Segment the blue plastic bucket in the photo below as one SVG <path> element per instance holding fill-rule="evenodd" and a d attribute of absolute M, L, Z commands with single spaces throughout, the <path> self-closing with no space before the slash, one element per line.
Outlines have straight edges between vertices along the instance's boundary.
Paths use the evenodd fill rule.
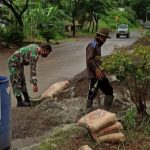
<path fill-rule="evenodd" d="M 6 77 L 0 76 L 0 150 L 9 149 L 11 144 L 11 101 L 10 94 L 9 79 Z"/>

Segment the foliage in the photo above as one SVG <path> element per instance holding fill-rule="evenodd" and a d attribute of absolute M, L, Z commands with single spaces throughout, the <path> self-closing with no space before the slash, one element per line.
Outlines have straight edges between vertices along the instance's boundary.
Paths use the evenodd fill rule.
<path fill-rule="evenodd" d="M 68 16 L 70 16 L 71 20 L 72 20 L 70 24 L 72 24 L 73 36 L 75 35 L 75 26 L 77 21 L 81 26 L 83 30 L 83 26 L 84 27 L 89 29 L 85 29 L 89 31 L 92 30 L 92 32 L 96 31 L 98 28 L 98 23 L 101 18 L 102 15 L 106 14 L 106 12 L 110 10 L 114 6 L 116 5 L 115 1 L 105 0 L 95 0 L 93 4 L 93 1 L 91 0 L 63 0 L 58 3 L 59 8 L 63 9 Z"/>
<path fill-rule="evenodd" d="M 24 1 L 16 0 L 14 1 L 10 0 L 12 1 L 8 0 L 2 0 L 2 2 L 10 11 L 11 9 L 11 13 L 12 12 L 14 16 L 16 21 L 20 27 L 21 31 L 23 28 L 23 22 L 22 17 L 25 11 L 27 10 L 28 6 L 29 0 L 22 0 Z"/>
<path fill-rule="evenodd" d="M 145 15 L 146 13 L 148 18 L 149 16 L 150 0 L 135 0 L 126 0 L 122 1 L 118 0 L 95 0 L 93 4 L 93 0 L 35 0 L 16 0 L 12 1 L 8 0 L 2 0 L 3 4 L 0 9 L 0 18 L 13 26 L 15 24 L 19 25 L 24 33 L 27 37 L 34 38 L 40 35 L 48 41 L 52 38 L 57 38 L 64 34 L 64 26 L 67 21 L 72 28 L 71 29 L 73 32 L 73 36 L 75 36 L 77 22 L 81 28 L 85 30 L 94 32 L 98 29 L 101 22 L 103 20 L 107 26 L 107 27 L 114 28 L 116 27 L 116 23 L 114 17 L 119 15 L 118 23 L 127 23 L 130 25 L 135 25 L 136 23 L 135 18 L 146 18 Z M 118 11 L 118 7 L 126 8 L 124 12 Z"/>
<path fill-rule="evenodd" d="M 136 13 L 139 19 L 143 19 L 141 20 L 146 21 L 146 17 L 150 17 L 149 16 L 148 14 L 150 14 L 150 0 L 139 0 L 133 3 L 133 8 L 132 6 L 133 9 Z M 147 16 L 146 15 L 147 13 Z"/>
<path fill-rule="evenodd" d="M 107 26 L 109 26 L 111 28 L 116 28 L 117 24 L 126 23 L 124 24 L 129 24 L 130 26 L 136 24 L 135 17 L 135 16 L 134 12 L 129 9 L 129 8 L 125 10 L 127 11 L 121 11 L 117 8 L 112 10 L 106 13 L 108 14 L 104 16 L 103 15 L 102 20 L 106 22 Z M 119 18 L 116 22 L 115 18 L 117 15 Z"/>
<path fill-rule="evenodd" d="M 150 0 L 121 0 L 123 1 L 117 0 L 118 6 L 120 7 L 124 7 L 129 6 L 131 10 L 132 9 L 134 11 L 137 16 L 138 19 L 142 19 L 144 22 L 146 19 L 146 13 L 148 14 L 147 17 L 149 17 L 150 11 L 149 9 L 150 7 Z M 147 18 L 149 19 L 150 19 L 150 18 Z"/>
<path fill-rule="evenodd" d="M 83 2 L 83 8 L 82 6 L 81 11 L 84 11 L 80 14 L 82 14 L 85 19 L 86 17 L 86 22 L 87 20 L 90 24 L 88 31 L 89 29 L 90 31 L 90 27 L 92 27 L 92 32 L 95 31 L 97 31 L 98 27 L 99 20 L 103 17 L 101 16 L 105 16 L 109 10 L 110 11 L 115 5 L 115 2 L 113 1 L 114 2 L 107 0 L 108 1 L 104 0 L 95 0 L 93 4 L 93 1 L 91 0 L 85 0 L 85 2 Z M 92 26 L 91 26 L 91 22 L 94 25 Z"/>
<path fill-rule="evenodd" d="M 61 5 L 61 6 L 64 10 L 67 15 L 68 13 L 68 15 L 71 19 L 72 32 L 72 36 L 75 37 L 76 31 L 76 22 L 79 15 L 80 17 L 81 11 L 80 6 L 82 5 L 82 1 L 83 2 L 86 0 L 80 1 L 82 0 L 62 0 Z"/>
<path fill-rule="evenodd" d="M 118 50 L 113 54 L 105 59 L 102 65 L 102 68 L 107 71 L 111 73 L 116 75 L 117 79 L 121 82 L 125 84 L 126 88 L 129 90 L 131 99 L 134 103 L 136 106 L 138 113 L 142 115 L 142 116 L 146 114 L 146 102 L 145 102 L 147 97 L 146 96 L 148 92 L 148 89 L 150 81 L 150 47 L 146 46 L 136 45 L 132 51 L 127 51 L 127 49 L 123 48 L 119 50 Z"/>
<path fill-rule="evenodd" d="M 22 31 L 19 27 L 15 26 L 8 26 L 4 31 L 3 29 L 1 35 L 2 41 L 6 42 L 8 46 L 12 43 L 17 45 L 21 45 L 22 41 L 23 43 L 24 36 Z"/>
<path fill-rule="evenodd" d="M 50 5 L 46 6 L 48 7 L 44 7 L 41 5 L 37 6 L 39 7 L 33 8 L 27 12 L 26 13 L 24 17 L 25 28 L 24 30 L 27 35 L 35 37 L 34 36 L 40 35 L 44 38 L 45 38 L 47 42 L 51 39 L 56 38 L 58 34 L 59 34 L 63 35 L 64 27 L 63 19 L 61 19 L 61 17 L 63 18 L 63 13 L 59 12 L 61 11 L 56 8 L 58 7 L 54 7 Z"/>
<path fill-rule="evenodd" d="M 0 23 L 8 24 L 8 23 L 12 21 L 10 20 L 12 19 L 8 18 L 9 14 L 9 12 L 8 8 L 4 5 L 0 5 Z"/>

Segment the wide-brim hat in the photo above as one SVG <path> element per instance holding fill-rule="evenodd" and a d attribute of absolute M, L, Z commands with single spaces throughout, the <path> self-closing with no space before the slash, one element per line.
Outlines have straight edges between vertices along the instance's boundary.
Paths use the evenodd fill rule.
<path fill-rule="evenodd" d="M 109 35 L 109 29 L 107 28 L 102 28 L 95 33 L 98 35 L 99 35 L 103 36 L 107 38 L 111 38 Z"/>

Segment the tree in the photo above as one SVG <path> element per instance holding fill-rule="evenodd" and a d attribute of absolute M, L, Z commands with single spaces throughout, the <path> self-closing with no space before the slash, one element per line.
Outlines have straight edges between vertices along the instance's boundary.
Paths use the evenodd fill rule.
<path fill-rule="evenodd" d="M 21 30 L 23 30 L 23 18 L 22 20 L 24 12 L 27 10 L 28 6 L 29 0 L 25 0 L 25 3 L 24 0 L 22 3 L 21 1 L 21 6 L 16 4 L 20 4 L 20 2 L 16 0 L 17 1 L 9 0 L 2 0 L 2 3 L 10 9 L 14 15 L 19 25 Z M 21 8 L 22 6 L 22 10 Z"/>
<path fill-rule="evenodd" d="M 72 24 L 73 36 L 75 36 L 76 30 L 76 21 L 80 22 L 82 24 L 87 21 L 89 22 L 89 30 L 92 24 L 93 24 L 92 29 L 93 27 L 92 31 L 94 31 L 98 29 L 99 19 L 100 21 L 101 16 L 105 15 L 108 10 L 109 10 L 116 5 L 116 2 L 114 0 L 113 2 L 110 0 L 75 0 L 56 0 L 58 1 L 50 0 L 42 0 L 46 3 L 51 3 L 58 6 L 60 9 L 64 10 L 66 14 L 72 18 Z"/>
<path fill-rule="evenodd" d="M 77 17 L 79 13 L 80 12 L 79 7 L 82 1 L 83 3 L 83 0 L 62 0 L 60 8 L 63 8 L 66 14 L 68 14 L 72 19 L 72 32 L 73 30 L 72 36 L 75 37 L 76 31 L 76 23 L 75 23 L 77 19 Z"/>
<path fill-rule="evenodd" d="M 12 20 L 8 18 L 9 13 L 7 7 L 3 5 L 0 5 L 0 18 L 1 22 L 5 24 L 9 24 L 11 21 Z"/>
<path fill-rule="evenodd" d="M 24 15 L 24 20 L 25 26 L 24 30 L 28 36 L 29 35 L 30 37 L 34 37 L 40 34 L 41 36 L 45 38 L 48 43 L 49 41 L 49 40 L 54 38 L 58 35 L 63 35 L 64 29 L 64 20 L 65 16 L 63 16 L 63 12 L 56 7 L 51 5 L 50 4 L 46 6 L 41 4 L 39 4 L 39 5 L 30 9 L 30 11 L 26 11 Z"/>
<path fill-rule="evenodd" d="M 111 10 L 113 6 L 114 7 L 116 4 L 116 3 L 109 0 L 95 0 L 93 3 L 93 0 L 86 0 L 84 3 L 85 8 L 84 9 L 86 13 L 88 13 L 90 18 L 92 18 L 93 23 L 92 32 L 95 31 L 97 31 L 98 27 L 99 21 L 103 15 L 105 15 L 107 11 Z M 90 23 L 91 25 L 91 22 Z"/>
<path fill-rule="evenodd" d="M 58 8 L 64 11 L 71 19 L 72 25 L 72 32 L 73 30 L 72 36 L 75 37 L 76 31 L 76 25 L 75 21 L 76 22 L 79 11 L 79 9 L 80 3 L 84 1 L 85 0 L 55 0 L 57 1 L 53 0 L 43 0 L 43 4 L 48 4 L 50 3 L 54 5 L 58 6 Z"/>
<path fill-rule="evenodd" d="M 143 19 L 141 20 L 146 21 L 146 16 L 148 12 L 149 14 L 149 11 L 147 11 L 150 6 L 150 0 L 124 0 L 123 3 L 124 4 L 119 6 L 126 7 L 124 6 L 129 6 L 133 9 L 131 10 L 134 10 L 138 18 L 139 19 Z"/>
<path fill-rule="evenodd" d="M 125 49 L 122 49 L 117 51 L 113 54 L 105 59 L 102 65 L 103 69 L 111 73 L 116 75 L 117 79 L 122 83 L 124 83 L 125 86 L 128 90 L 130 94 L 130 97 L 132 101 L 135 105 L 137 109 L 138 114 L 143 118 L 147 117 L 148 115 L 146 111 L 146 103 L 147 95 L 149 91 L 150 81 L 150 55 L 149 50 L 150 52 L 150 47 L 148 46 L 144 46 L 138 45 L 131 51 L 130 52 Z"/>

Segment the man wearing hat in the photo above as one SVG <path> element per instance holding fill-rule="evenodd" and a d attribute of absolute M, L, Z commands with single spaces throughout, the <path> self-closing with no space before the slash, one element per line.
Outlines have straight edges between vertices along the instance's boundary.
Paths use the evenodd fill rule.
<path fill-rule="evenodd" d="M 96 36 L 93 41 L 91 41 L 88 45 L 86 49 L 86 57 L 87 73 L 89 81 L 89 90 L 87 98 L 87 103 L 86 107 L 87 111 L 88 112 L 92 111 L 93 103 L 93 99 L 96 97 L 98 88 L 105 94 L 104 105 L 104 109 L 108 111 L 110 110 L 113 100 L 113 89 L 105 75 L 104 71 L 102 70 L 101 70 L 100 66 L 102 62 L 101 61 L 101 46 L 105 43 L 107 38 L 111 38 L 109 36 L 109 31 L 107 28 L 103 28 L 96 32 Z"/>

